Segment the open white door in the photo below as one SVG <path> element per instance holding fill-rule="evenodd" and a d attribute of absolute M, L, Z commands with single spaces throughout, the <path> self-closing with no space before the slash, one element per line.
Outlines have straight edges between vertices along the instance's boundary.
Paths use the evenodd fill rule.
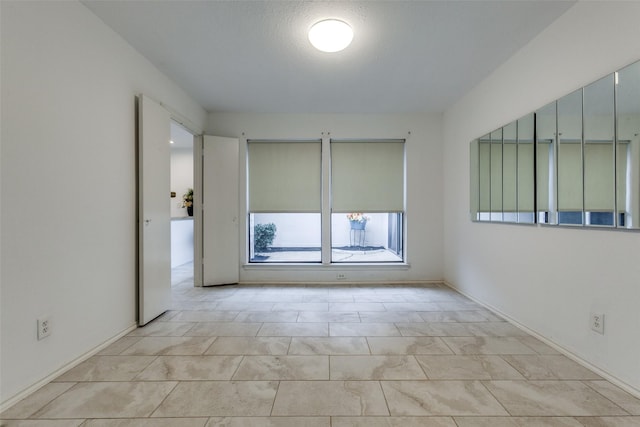
<path fill-rule="evenodd" d="M 239 198 L 239 140 L 235 138 L 226 138 L 205 135 L 203 139 L 202 188 L 202 233 L 203 285 L 207 286 L 238 283 L 239 279 L 239 230 L 238 226 Z"/>
<path fill-rule="evenodd" d="M 171 258 L 170 235 L 170 205 L 169 201 L 170 185 L 170 113 L 155 101 L 141 95 L 138 100 L 138 237 L 138 261 L 139 265 L 138 290 L 138 302 L 139 306 L 138 325 L 144 325 L 170 308 L 171 298 Z"/>

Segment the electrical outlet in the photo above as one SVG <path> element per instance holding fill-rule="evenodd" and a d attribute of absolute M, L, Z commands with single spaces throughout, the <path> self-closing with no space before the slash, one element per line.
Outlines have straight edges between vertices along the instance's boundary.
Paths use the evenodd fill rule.
<path fill-rule="evenodd" d="M 591 313 L 590 323 L 591 325 L 591 329 L 596 332 L 604 335 L 604 314 L 600 313 Z"/>
<path fill-rule="evenodd" d="M 337 273 L 336 275 L 336 279 L 339 280 L 345 280 L 347 279 L 347 275 L 344 273 Z"/>
<path fill-rule="evenodd" d="M 37 336 L 38 340 L 41 340 L 47 337 L 51 334 L 51 321 L 50 317 L 42 317 L 44 318 L 37 319 Z"/>

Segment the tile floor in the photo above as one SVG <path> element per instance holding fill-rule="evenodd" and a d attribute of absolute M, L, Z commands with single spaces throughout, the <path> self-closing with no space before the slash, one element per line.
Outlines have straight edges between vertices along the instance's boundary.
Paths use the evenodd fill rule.
<path fill-rule="evenodd" d="M 640 426 L 640 401 L 478 305 L 442 285 L 406 286 L 235 286 L 199 289 L 182 276 L 176 275 L 172 310 L 143 328 L 139 328 L 80 365 L 72 369 L 2 414 L 2 426 L 37 427 L 41 426 L 266 427 L 393 427 Z"/>

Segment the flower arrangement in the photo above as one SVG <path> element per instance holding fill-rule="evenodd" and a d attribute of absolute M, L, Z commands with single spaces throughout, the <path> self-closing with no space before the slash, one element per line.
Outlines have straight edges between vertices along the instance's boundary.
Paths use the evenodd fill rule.
<path fill-rule="evenodd" d="M 355 222 L 362 223 L 366 222 L 370 220 L 370 217 L 366 216 L 361 213 L 350 213 L 348 214 L 347 215 L 347 219 L 351 222 Z"/>
<path fill-rule="evenodd" d="M 182 196 L 183 200 L 182 208 L 188 207 L 192 207 L 193 205 L 193 190 L 192 188 L 188 188 L 187 192 Z"/>

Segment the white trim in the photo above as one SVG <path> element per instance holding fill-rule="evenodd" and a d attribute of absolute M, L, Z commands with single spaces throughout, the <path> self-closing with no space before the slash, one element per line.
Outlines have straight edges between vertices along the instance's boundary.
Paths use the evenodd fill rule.
<path fill-rule="evenodd" d="M 160 105 L 169 112 L 171 119 L 183 127 L 188 131 L 194 135 L 199 135 L 203 133 L 203 130 L 188 118 L 169 105 L 155 98 L 145 95 L 148 98 L 152 100 Z M 141 92 L 134 95 L 138 97 L 143 95 Z"/>
<path fill-rule="evenodd" d="M 323 264 L 317 263 L 246 263 L 241 266 L 243 270 L 277 271 L 290 270 L 319 271 L 317 272 L 339 270 L 362 271 L 366 270 L 367 272 L 378 269 L 383 270 L 407 270 L 411 268 L 410 263 L 397 262 L 359 263 L 341 263 Z M 431 280 L 420 280 L 419 282 L 428 282 Z M 442 278 L 437 281 L 442 282 Z"/>
<path fill-rule="evenodd" d="M 115 342 L 137 328 L 137 324 L 133 324 L 128 328 L 109 339 L 91 349 L 53 372 L 40 380 L 24 389 L 0 404 L 0 413 L 5 411 L 17 403 L 30 395 L 62 374 L 75 367 Z"/>
<path fill-rule="evenodd" d="M 464 292 L 445 280 L 442 283 L 447 286 L 507 320 L 508 322 L 551 347 L 572 360 L 602 377 L 636 398 L 640 398 L 640 390 L 630 385 L 613 375 L 587 361 L 546 337 L 541 335 L 535 331 L 520 323 L 513 318 L 495 307 Z"/>
<path fill-rule="evenodd" d="M 322 132 L 322 137 L 321 154 L 322 192 L 321 196 L 322 200 L 321 207 L 321 257 L 322 265 L 327 266 L 331 265 L 332 252 L 331 243 L 332 236 L 331 197 L 331 165 L 330 134 Z"/>

